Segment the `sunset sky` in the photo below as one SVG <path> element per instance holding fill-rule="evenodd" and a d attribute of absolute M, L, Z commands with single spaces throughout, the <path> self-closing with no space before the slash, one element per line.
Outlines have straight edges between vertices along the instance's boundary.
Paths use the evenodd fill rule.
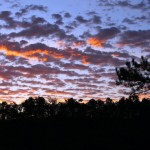
<path fill-rule="evenodd" d="M 110 97 L 116 99 L 123 97 L 126 90 L 122 87 L 115 86 L 116 75 L 115 68 L 124 65 L 126 61 L 134 58 L 138 60 L 142 55 L 150 58 L 150 0 L 64 0 L 1 0 L 0 3 L 0 99 L 5 100 L 12 100 L 19 101 L 27 98 L 30 96 L 49 96 L 57 98 L 68 98 L 73 97 L 78 99 L 105 98 Z"/>

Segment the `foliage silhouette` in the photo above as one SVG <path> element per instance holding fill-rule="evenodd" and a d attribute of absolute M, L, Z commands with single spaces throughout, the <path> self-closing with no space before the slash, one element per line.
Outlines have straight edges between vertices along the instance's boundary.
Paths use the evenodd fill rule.
<path fill-rule="evenodd" d="M 116 68 L 116 71 L 118 78 L 117 82 L 116 80 L 117 85 L 119 85 L 121 84 L 132 89 L 131 94 L 135 94 L 144 93 L 150 90 L 150 63 L 147 58 L 146 58 L 142 56 L 141 59 L 141 61 L 139 63 L 133 59 L 132 60 L 131 62 L 126 62 L 126 67 Z"/>
<path fill-rule="evenodd" d="M 149 128 L 150 124 L 150 99 L 146 99 L 144 98 L 141 102 L 137 96 L 132 96 L 132 95 L 127 98 L 123 97 L 117 102 L 113 102 L 111 98 L 107 98 L 105 102 L 101 100 L 96 100 L 92 99 L 85 104 L 72 98 L 65 101 L 65 103 L 47 102 L 44 98 L 40 97 L 34 98 L 30 98 L 25 101 L 20 105 L 12 104 L 8 104 L 4 102 L 0 104 L 0 126 L 1 140 L 0 149 L 34 149 L 38 150 L 45 149 L 50 149 L 54 147 L 56 149 L 71 149 L 75 150 L 80 149 L 105 149 L 138 150 L 146 150 L 150 148 L 149 139 L 145 137 L 150 134 Z"/>
<path fill-rule="evenodd" d="M 86 104 L 76 100 L 72 98 L 68 99 L 65 103 L 58 103 L 54 102 L 50 103 L 48 102 L 42 97 L 33 98 L 31 97 L 19 105 L 13 104 L 8 104 L 4 102 L 0 104 L 0 120 L 27 120 L 48 119 L 94 119 L 98 120 L 105 119 L 133 119 L 137 118 L 140 119 L 145 118 L 145 115 L 149 117 L 150 117 L 150 100 L 149 98 L 145 98 L 141 101 L 140 101 L 138 96 L 136 95 L 131 95 L 127 98 L 123 97 L 118 101 L 114 103 L 111 98 L 107 98 L 105 102 L 101 100 L 96 100 L 92 99 L 87 102 Z"/>

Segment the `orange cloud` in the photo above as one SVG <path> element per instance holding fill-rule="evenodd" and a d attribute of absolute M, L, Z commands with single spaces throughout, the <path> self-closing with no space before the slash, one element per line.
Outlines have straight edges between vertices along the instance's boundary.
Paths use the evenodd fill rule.
<path fill-rule="evenodd" d="M 102 47 L 102 44 L 106 42 L 106 40 L 101 40 L 101 41 L 98 39 L 94 37 L 90 38 L 87 40 L 87 42 L 88 44 L 95 47 Z"/>
<path fill-rule="evenodd" d="M 61 53 L 47 50 L 43 50 L 39 49 L 26 51 L 19 52 L 14 50 L 9 49 L 5 46 L 0 46 L 0 51 L 5 53 L 7 57 L 8 56 L 21 57 L 31 60 L 35 60 L 42 61 L 44 62 L 48 60 L 47 59 L 46 57 L 42 58 L 38 58 L 40 57 L 35 55 L 39 54 L 43 56 L 50 56 L 54 58 L 61 59 L 59 58 L 64 58 L 64 57 Z"/>
<path fill-rule="evenodd" d="M 82 64 L 86 65 L 91 63 L 87 61 L 88 57 L 89 56 L 83 56 L 81 60 L 82 62 Z"/>
<path fill-rule="evenodd" d="M 60 53 L 56 52 L 52 52 L 51 51 L 50 56 L 54 57 L 52 58 L 60 59 L 64 58 L 64 55 Z"/>
<path fill-rule="evenodd" d="M 26 58 L 31 60 L 35 60 L 42 61 L 47 60 L 45 58 L 43 59 L 44 58 L 40 58 L 37 56 L 33 56 L 36 54 L 48 55 L 48 51 L 46 50 L 39 50 L 41 49 L 34 50 L 30 50 L 26 52 L 20 52 L 8 49 L 6 46 L 0 46 L 0 51 L 4 52 L 6 55 L 7 56 L 21 57 Z"/>
<path fill-rule="evenodd" d="M 80 47 L 84 45 L 84 42 L 73 42 L 73 46 L 76 47 Z"/>

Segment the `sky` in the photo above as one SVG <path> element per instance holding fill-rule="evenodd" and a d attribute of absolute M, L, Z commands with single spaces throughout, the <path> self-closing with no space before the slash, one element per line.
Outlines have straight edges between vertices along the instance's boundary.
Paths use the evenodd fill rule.
<path fill-rule="evenodd" d="M 130 91 L 122 86 L 116 86 L 115 82 L 117 78 L 115 71 L 116 67 L 124 66 L 126 61 L 130 61 L 132 58 L 139 60 L 141 56 L 145 56 L 150 59 L 150 0 L 79 0 L 25 0 L 1 0 L 0 3 L 0 100 L 11 100 L 19 102 L 31 96 L 36 96 L 53 97 L 58 99 L 75 97 L 77 99 L 89 99 L 93 98 L 98 99 L 103 99 L 109 97 L 116 99 L 125 96 L 125 92 Z"/>

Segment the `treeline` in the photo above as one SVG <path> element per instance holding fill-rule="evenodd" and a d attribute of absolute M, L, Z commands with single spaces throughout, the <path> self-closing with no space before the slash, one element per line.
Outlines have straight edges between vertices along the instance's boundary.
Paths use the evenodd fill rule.
<path fill-rule="evenodd" d="M 0 105 L 0 120 L 21 120 L 50 119 L 104 119 L 140 119 L 149 118 L 150 116 L 150 99 L 148 98 L 144 98 L 141 102 L 138 97 L 139 96 L 134 95 L 127 98 L 122 97 L 119 101 L 115 102 L 110 98 L 107 98 L 105 102 L 101 100 L 96 100 L 92 99 L 87 102 L 86 104 L 81 102 L 83 101 L 81 100 L 78 101 L 72 98 L 68 99 L 65 103 L 55 103 L 57 102 L 52 100 L 48 102 L 42 97 L 32 98 L 31 97 L 22 103 L 18 105 L 16 104 L 7 104 L 6 102 L 2 102 Z"/>

